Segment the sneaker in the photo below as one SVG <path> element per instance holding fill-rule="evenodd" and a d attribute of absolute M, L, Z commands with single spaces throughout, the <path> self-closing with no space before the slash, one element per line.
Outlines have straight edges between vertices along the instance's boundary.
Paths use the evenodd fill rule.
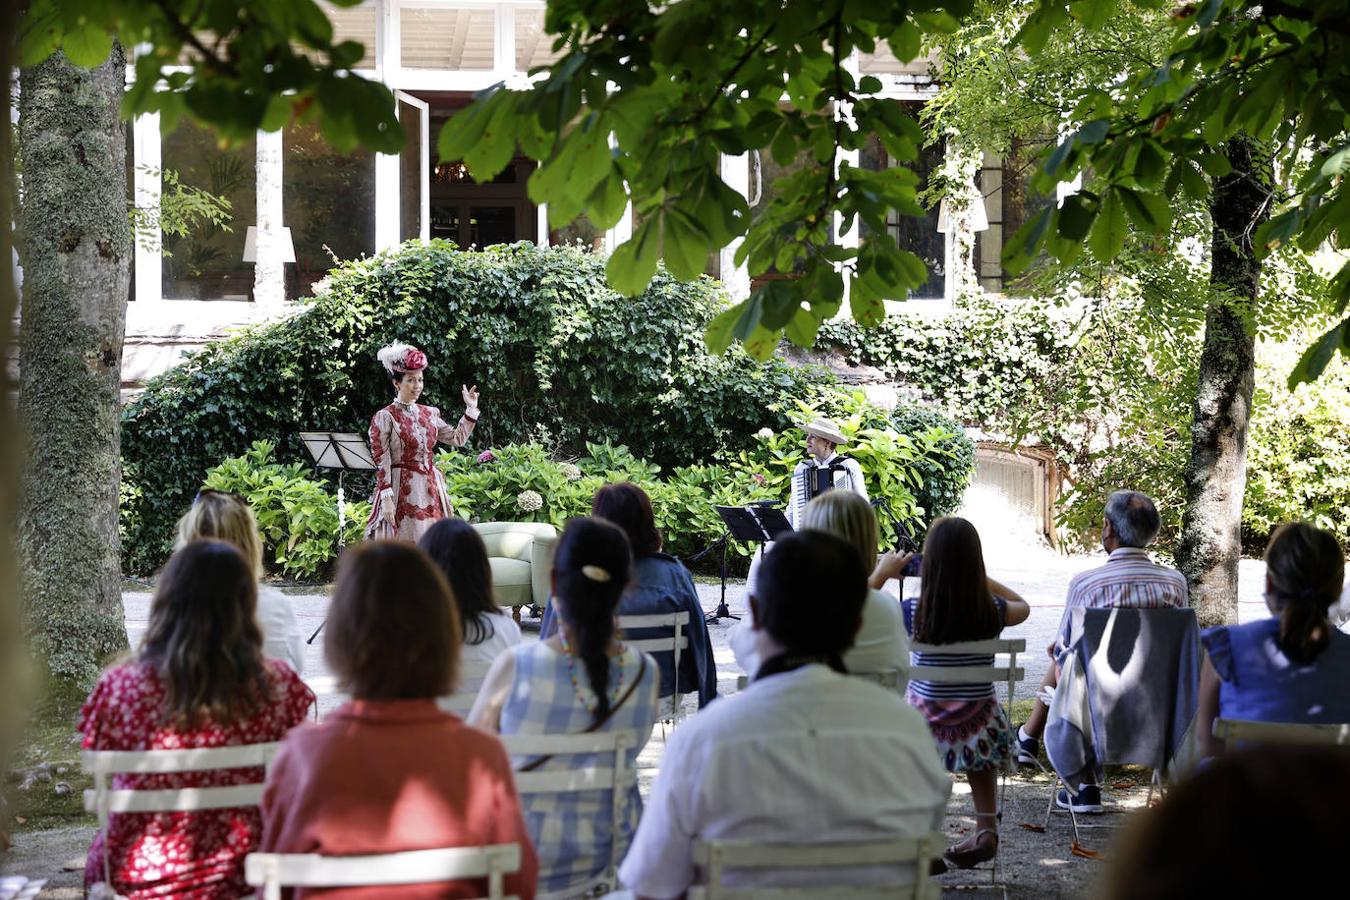
<path fill-rule="evenodd" d="M 1100 789 L 1097 785 L 1081 785 L 1077 797 L 1071 797 L 1067 789 L 1060 789 L 1056 796 L 1056 805 L 1062 809 L 1071 809 L 1073 813 L 1096 814 L 1103 812 Z"/>
<path fill-rule="evenodd" d="M 1016 760 L 1019 765 L 1038 765 L 1038 757 L 1040 746 L 1040 740 L 1033 738 L 1022 738 L 1020 726 L 1015 732 L 1016 752 Z"/>

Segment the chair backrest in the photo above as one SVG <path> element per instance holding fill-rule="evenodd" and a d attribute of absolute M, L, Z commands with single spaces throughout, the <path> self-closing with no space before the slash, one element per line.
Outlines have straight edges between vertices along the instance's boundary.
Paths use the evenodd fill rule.
<path fill-rule="evenodd" d="M 258 853 L 249 854 L 245 860 L 245 881 L 251 886 L 263 888 L 264 900 L 280 900 L 282 887 L 343 887 L 396 885 L 487 878 L 489 900 L 511 900 L 505 893 L 504 876 L 518 872 L 521 864 L 521 846 L 513 843 L 480 847 L 442 848 L 371 855 L 340 856 Z"/>
<path fill-rule="evenodd" d="M 1279 723 L 1224 719 L 1214 721 L 1213 736 L 1225 741 L 1246 741 L 1272 744 L 1350 746 L 1350 724 L 1319 724 Z"/>
<path fill-rule="evenodd" d="M 492 662 L 470 661 L 460 661 L 459 685 L 452 694 L 439 698 L 437 702 L 441 709 L 464 716 L 471 710 L 483 681 L 491 667 Z"/>
<path fill-rule="evenodd" d="M 150 774 L 183 773 L 236 768 L 266 767 L 281 746 L 278 742 L 211 748 L 135 751 L 84 751 L 81 765 L 93 776 L 94 788 L 84 791 L 84 809 L 96 813 L 101 827 L 106 827 L 111 813 L 189 811 L 259 805 L 264 783 L 214 787 L 197 787 L 169 789 L 111 789 L 108 776 L 115 774 Z"/>
<path fill-rule="evenodd" d="M 693 857 L 705 874 L 706 883 L 688 890 L 689 900 L 719 900 L 723 898 L 810 898 L 822 896 L 880 900 L 906 897 L 922 900 L 939 897 L 942 889 L 927 875 L 931 861 L 941 854 L 946 842 L 943 835 L 934 833 L 916 837 L 899 837 L 877 842 L 814 844 L 765 844 L 737 841 L 716 841 L 698 842 Z M 793 871 L 829 869 L 839 870 L 913 864 L 910 878 L 865 886 L 846 887 L 833 884 L 826 889 L 819 885 L 796 887 L 729 887 L 722 882 L 727 871 L 771 870 L 783 876 L 775 881 L 791 885 Z"/>
<path fill-rule="evenodd" d="M 900 670 L 891 668 L 870 672 L 849 673 L 850 676 L 873 682 L 884 688 L 891 690 L 899 690 L 901 679 Z M 737 691 L 747 688 L 749 681 L 749 676 L 742 674 L 737 676 Z"/>
<path fill-rule="evenodd" d="M 690 648 L 687 630 L 691 616 L 687 609 L 678 612 L 620 616 L 616 620 L 617 628 L 622 632 L 631 632 L 646 629 L 670 629 L 670 635 L 658 638 L 625 641 L 628 645 L 641 652 L 654 653 L 668 652 L 673 654 L 674 678 L 670 706 L 670 716 L 676 719 L 680 713 L 682 696 L 679 689 L 679 678 L 681 655 Z"/>
<path fill-rule="evenodd" d="M 639 734 L 630 728 L 581 734 L 514 734 L 501 736 L 502 743 L 510 755 L 530 757 L 598 754 L 604 762 L 595 765 L 536 771 L 517 771 L 515 775 L 516 789 L 521 796 L 540 794 L 608 790 L 611 795 L 611 835 L 617 836 L 623 832 L 624 804 L 632 786 L 636 784 L 636 771 L 628 762 L 628 752 L 637 745 Z M 619 841 L 611 841 L 609 864 L 601 876 L 612 888 L 616 883 L 619 860 Z"/>
<path fill-rule="evenodd" d="M 911 653 L 919 654 L 1004 655 L 1008 657 L 1007 662 L 986 666 L 940 666 L 918 665 L 910 667 L 910 680 L 946 683 L 982 683 L 991 682 L 1007 684 L 1006 702 L 1009 711 L 1015 698 L 1016 683 L 1025 678 L 1025 669 L 1017 664 L 1017 655 L 1026 651 L 1026 639 L 998 639 L 934 645 L 918 643 L 911 645 Z"/>

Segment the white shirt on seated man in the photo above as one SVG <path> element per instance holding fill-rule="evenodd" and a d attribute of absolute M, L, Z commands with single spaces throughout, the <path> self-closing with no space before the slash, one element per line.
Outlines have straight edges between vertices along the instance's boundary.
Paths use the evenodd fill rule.
<path fill-rule="evenodd" d="M 871 841 L 926 834 L 941 828 L 951 787 L 925 720 L 895 692 L 833 670 L 859 627 L 868 578 L 855 549 L 840 538 L 815 531 L 786 536 L 765 556 L 750 603 L 763 668 L 746 689 L 712 703 L 673 732 L 644 815 L 620 871 L 620 880 L 638 897 L 671 898 L 683 895 L 696 879 L 694 847 L 699 840 L 723 840 L 805 844 Z M 870 883 L 914 873 L 883 869 L 818 872 L 814 884 Z M 727 884 L 774 884 L 773 873 L 738 873 L 731 871 Z M 821 618 L 820 597 L 830 596 L 839 613 Z M 810 872 L 791 872 L 793 886 L 814 883 Z"/>

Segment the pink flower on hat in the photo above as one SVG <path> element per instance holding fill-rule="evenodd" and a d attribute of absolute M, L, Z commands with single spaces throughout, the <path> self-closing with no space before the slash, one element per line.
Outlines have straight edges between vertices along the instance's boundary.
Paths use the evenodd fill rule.
<path fill-rule="evenodd" d="M 418 370 L 424 368 L 427 364 L 427 357 L 422 351 L 415 348 L 410 348 L 404 353 L 403 364 L 403 368 L 408 371 Z"/>

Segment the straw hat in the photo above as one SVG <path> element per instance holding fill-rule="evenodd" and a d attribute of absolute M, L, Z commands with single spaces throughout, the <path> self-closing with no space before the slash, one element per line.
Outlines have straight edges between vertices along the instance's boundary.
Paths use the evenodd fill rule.
<path fill-rule="evenodd" d="M 809 424 L 803 427 L 808 435 L 814 435 L 837 445 L 846 443 L 847 440 L 833 420 L 825 418 L 817 418 Z"/>

